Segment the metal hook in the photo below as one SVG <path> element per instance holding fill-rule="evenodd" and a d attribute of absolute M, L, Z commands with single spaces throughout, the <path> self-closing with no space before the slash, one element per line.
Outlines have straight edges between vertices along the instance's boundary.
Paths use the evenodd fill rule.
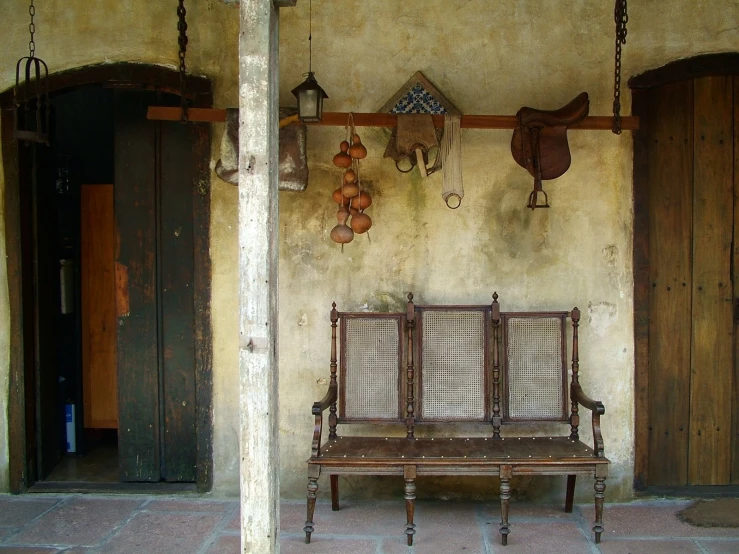
<path fill-rule="evenodd" d="M 406 156 L 395 161 L 396 169 L 402 173 L 408 173 L 414 169 L 416 162 L 414 156 Z M 406 160 L 410 163 L 410 167 L 407 169 L 402 169 L 399 164 L 404 160 Z"/>

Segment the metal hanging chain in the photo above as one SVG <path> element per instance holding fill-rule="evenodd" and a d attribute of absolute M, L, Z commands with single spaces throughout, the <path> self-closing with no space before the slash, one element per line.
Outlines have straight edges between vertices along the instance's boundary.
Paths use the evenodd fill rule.
<path fill-rule="evenodd" d="M 36 30 L 34 21 L 35 11 L 34 0 L 30 0 L 29 13 L 31 20 L 29 26 L 30 37 L 29 46 L 29 57 L 34 59 L 35 55 L 35 46 L 34 35 Z"/>
<path fill-rule="evenodd" d="M 309 74 L 312 73 L 312 0 L 310 0 L 309 3 Z"/>
<path fill-rule="evenodd" d="M 614 134 L 621 134 L 620 95 L 621 81 L 621 68 L 622 46 L 626 42 L 628 15 L 627 10 L 627 0 L 615 0 L 614 17 L 616 26 L 615 37 L 615 59 L 614 82 L 614 94 L 613 111 L 614 117 L 612 130 Z"/>
<path fill-rule="evenodd" d="M 179 32 L 178 42 L 179 46 L 179 64 L 180 86 L 181 108 L 181 115 L 180 120 L 184 123 L 188 121 L 186 97 L 186 52 L 188 41 L 187 33 L 186 12 L 184 5 L 184 0 L 179 0 L 179 4 L 177 9 L 178 21 L 177 28 Z"/>

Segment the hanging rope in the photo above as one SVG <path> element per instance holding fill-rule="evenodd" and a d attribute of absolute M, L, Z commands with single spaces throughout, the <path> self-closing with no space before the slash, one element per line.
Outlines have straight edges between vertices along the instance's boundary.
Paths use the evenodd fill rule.
<path fill-rule="evenodd" d="M 442 196 L 448 207 L 454 210 L 460 206 L 464 195 L 462 178 L 461 155 L 461 115 L 445 113 L 444 130 L 439 150 L 442 162 L 443 183 L 442 190 Z"/>
<path fill-rule="evenodd" d="M 616 26 L 615 37 L 615 58 L 614 81 L 614 94 L 613 111 L 614 117 L 612 130 L 614 134 L 621 134 L 620 96 L 621 80 L 621 67 L 622 45 L 626 43 L 627 28 L 626 27 L 628 21 L 627 6 L 627 0 L 616 0 L 614 11 L 614 17 Z"/>
<path fill-rule="evenodd" d="M 178 40 L 179 50 L 179 66 L 180 86 L 181 110 L 180 121 L 187 124 L 188 118 L 186 96 L 186 52 L 188 41 L 187 33 L 186 12 L 184 5 L 184 0 L 179 0 L 179 4 L 177 9 L 178 21 L 177 27 L 179 34 Z"/>

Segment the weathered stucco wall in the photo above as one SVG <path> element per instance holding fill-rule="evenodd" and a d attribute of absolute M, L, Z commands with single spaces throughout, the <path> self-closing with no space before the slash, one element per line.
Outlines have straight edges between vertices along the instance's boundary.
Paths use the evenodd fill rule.
<path fill-rule="evenodd" d="M 342 310 L 403 309 L 403 295 L 412 289 L 420 303 L 487 303 L 496 289 L 504 310 L 568 309 L 577 304 L 583 311 L 580 357 L 584 389 L 607 405 L 602 429 L 611 466 L 608 499 L 629 498 L 633 479 L 633 332 L 631 136 L 602 132 L 570 132 L 573 165 L 563 177 L 545 184 L 552 208 L 533 212 L 524 208 L 532 182 L 527 172 L 516 165 L 510 154 L 511 131 L 462 131 L 465 198 L 461 209 L 451 212 L 441 200 L 441 175 L 422 181 L 417 171 L 403 176 L 383 157 L 387 133 L 370 129 L 358 129 L 371 154 L 361 170 L 373 193 L 371 244 L 362 236 L 341 250 L 328 239 L 336 211 L 328 195 L 338 185 L 340 172 L 330 161 L 345 133 L 342 128 L 309 128 L 310 184 L 305 194 L 281 196 L 281 354 L 283 486 L 286 495 L 302 487 L 312 421 L 308 415 L 309 402 L 322 397 L 328 372 L 329 307 L 333 299 Z M 589 91 L 592 115 L 608 115 L 612 109 L 614 38 L 612 3 L 589 1 L 543 2 L 431 1 L 425 2 L 364 2 L 351 5 L 335 1 L 313 3 L 313 70 L 330 97 L 326 108 L 332 111 L 377 111 L 416 70 L 420 70 L 465 114 L 513 114 L 522 105 L 556 109 L 581 91 Z M 678 1 L 630 3 L 629 35 L 624 51 L 623 79 L 683 56 L 738 48 L 739 5 L 734 2 L 696 4 Z M 281 103 L 291 102 L 290 91 L 307 67 L 307 4 L 281 13 Z M 473 480 L 449 481 L 445 494 L 496 494 L 497 486 Z M 358 494 L 391 486 L 398 495 L 400 483 L 365 479 L 343 487 Z M 542 495 L 549 486 L 540 481 L 524 488 Z M 593 484 L 580 482 L 577 495 L 590 497 Z M 630 95 L 624 90 L 624 114 L 629 112 Z M 419 483 L 419 495 L 432 488 Z M 581 426 L 589 440 L 589 423 Z"/>
<path fill-rule="evenodd" d="M 463 207 L 453 212 L 442 203 L 440 174 L 422 182 L 417 172 L 402 176 L 382 157 L 388 133 L 381 129 L 359 129 L 370 154 L 361 171 L 374 196 L 372 243 L 361 236 L 342 251 L 327 238 L 335 220 L 330 195 L 341 173 L 330 162 L 344 134 L 343 128 L 309 128 L 310 183 L 305 193 L 281 193 L 280 242 L 280 430 L 283 496 L 302 497 L 305 487 L 305 466 L 312 428 L 309 406 L 324 393 L 328 370 L 329 308 L 332 300 L 342 309 L 398 309 L 409 290 L 423 303 L 486 303 L 497 289 L 504 309 L 568 309 L 577 304 L 583 311 L 581 351 L 582 381 L 587 392 L 606 403 L 603 432 L 612 466 L 607 495 L 612 500 L 630 497 L 633 461 L 633 401 L 631 137 L 603 132 L 570 132 L 573 167 L 561 178 L 545 184 L 553 208 L 531 212 L 524 207 L 532 180 L 509 156 L 510 131 L 463 131 L 464 199 Z M 583 90 L 590 92 L 592 115 L 609 115 L 612 100 L 613 42 L 612 6 L 597 0 L 495 2 L 428 0 L 422 2 L 317 0 L 313 2 L 313 69 L 329 96 L 328 111 L 375 111 L 417 70 L 421 70 L 465 114 L 513 114 L 522 104 L 555 109 Z M 138 61 L 176 66 L 175 3 L 135 1 L 124 3 L 50 0 L 37 7 L 37 51 L 54 71 L 105 61 Z M 238 492 L 238 307 L 237 190 L 213 176 L 211 242 L 213 269 L 214 394 L 214 493 L 235 496 Z M 707 52 L 737 50 L 738 3 L 666 1 L 630 4 L 629 38 L 624 50 L 624 78 L 679 58 Z M 188 69 L 213 79 L 216 106 L 238 105 L 238 6 L 215 0 L 187 0 L 189 30 Z M 297 8 L 281 10 L 281 105 L 295 105 L 290 89 L 300 82 L 307 67 L 308 1 L 301 0 Z M 0 43 L 0 91 L 12 85 L 15 60 L 27 52 L 27 11 L 22 4 L 6 11 Z M 0 394 L 7 399 L 7 291 L 4 266 L 0 265 Z M 343 487 L 346 494 L 399 494 L 400 485 L 386 479 L 369 479 Z M 448 481 L 443 494 L 478 494 L 479 481 Z M 7 458 L 4 416 L 0 416 L 0 488 L 5 489 Z M 216 160 L 222 126 L 214 125 L 213 155 Z M 591 483 L 578 484 L 579 495 L 591 496 Z M 624 113 L 629 110 L 629 93 L 624 91 Z M 541 494 L 539 483 L 526 489 Z M 419 484 L 419 495 L 430 489 Z"/>

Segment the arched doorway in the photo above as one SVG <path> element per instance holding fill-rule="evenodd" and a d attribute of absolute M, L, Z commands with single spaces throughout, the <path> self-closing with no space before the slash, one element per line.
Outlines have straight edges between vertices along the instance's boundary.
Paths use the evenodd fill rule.
<path fill-rule="evenodd" d="M 739 484 L 739 410 L 736 301 L 739 296 L 739 280 L 734 276 L 739 260 L 735 246 L 739 231 L 739 54 L 716 54 L 681 60 L 630 79 L 634 115 L 640 116 L 640 129 L 634 140 L 634 244 L 636 388 L 636 430 L 635 488 Z"/>
<path fill-rule="evenodd" d="M 57 146 L 25 145 L 13 141 L 13 111 L 2 111 L 2 151 L 5 180 L 5 216 L 11 322 L 11 377 L 9 413 L 11 487 L 14 492 L 51 485 L 46 479 L 65 455 L 67 439 L 64 406 L 73 403 L 76 423 L 73 429 L 80 450 L 90 429 L 117 431 L 116 481 L 193 483 L 202 491 L 211 485 L 211 379 L 209 223 L 210 128 L 206 125 L 146 121 L 146 107 L 151 104 L 179 104 L 179 74 L 175 71 L 157 66 L 123 63 L 88 66 L 48 77 L 56 116 Z M 186 89 L 196 107 L 211 107 L 211 84 L 206 78 L 188 77 Z M 74 176 L 64 186 L 61 145 L 77 145 L 72 155 L 86 171 L 73 171 Z M 91 387 L 91 376 L 107 363 L 109 373 Z M 12 90 L 0 94 L 1 106 L 12 107 Z M 97 266 L 89 260 L 97 251 L 106 262 Z"/>

